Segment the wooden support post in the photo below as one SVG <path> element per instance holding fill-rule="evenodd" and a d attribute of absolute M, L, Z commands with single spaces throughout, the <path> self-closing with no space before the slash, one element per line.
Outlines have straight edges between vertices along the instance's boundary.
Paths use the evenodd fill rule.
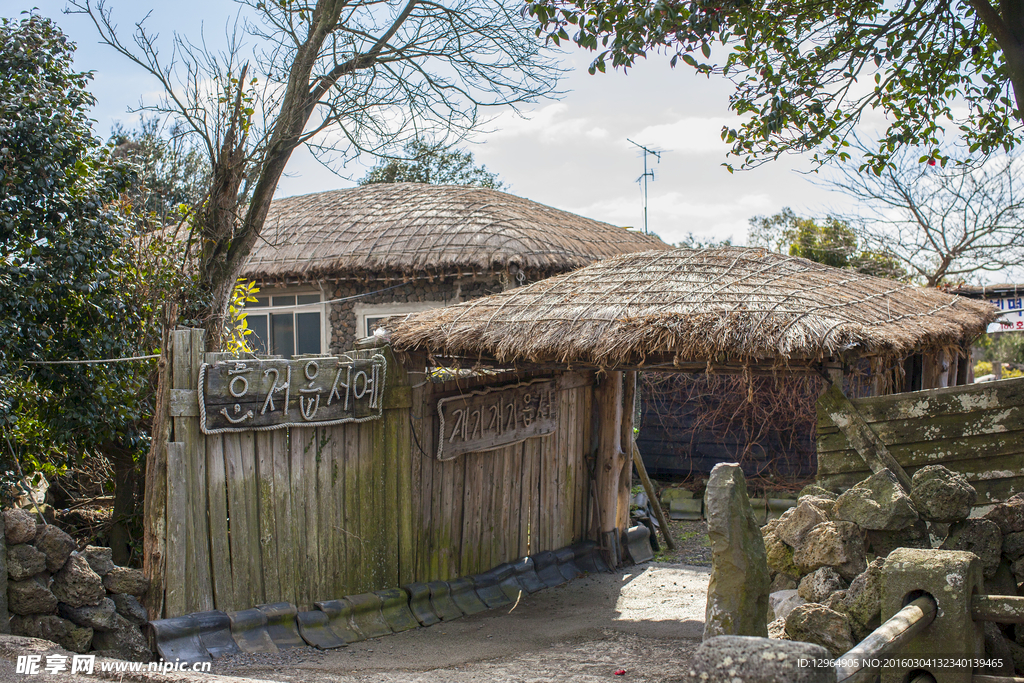
<path fill-rule="evenodd" d="M 819 399 L 819 403 L 833 422 L 844 434 L 854 448 L 874 473 L 886 468 L 893 472 L 905 491 L 909 492 L 911 487 L 911 479 L 891 454 L 883 442 L 872 430 L 858 410 L 843 393 L 837 384 L 832 383 Z"/>
<path fill-rule="evenodd" d="M 627 371 L 623 373 L 623 387 L 622 398 L 623 408 L 620 426 L 620 448 L 623 455 L 623 460 L 619 480 L 619 488 L 616 519 L 616 526 L 623 535 L 630 526 L 630 515 L 632 487 L 632 467 L 633 461 L 631 456 L 634 439 L 633 431 L 636 393 L 637 371 Z"/>
<path fill-rule="evenodd" d="M 669 550 L 674 550 L 676 547 L 670 533 L 668 520 L 661 506 L 651 481 L 646 470 L 642 457 L 634 439 L 632 446 L 632 455 L 633 463 L 637 470 L 660 526 L 666 545 Z"/>
<path fill-rule="evenodd" d="M 621 432 L 623 405 L 623 374 L 620 370 L 607 373 L 597 390 L 597 399 L 599 414 L 599 441 L 596 470 L 600 538 L 598 540 L 606 561 L 612 568 L 620 565 L 620 530 L 616 525 L 619 494 L 619 482 L 625 457 L 621 445 Z"/>
<path fill-rule="evenodd" d="M 171 330 L 176 323 L 178 306 L 171 304 L 165 308 L 162 323 L 161 355 L 159 360 L 156 403 L 153 417 L 151 446 L 146 461 L 144 504 L 143 569 L 150 586 L 145 601 L 149 619 L 154 620 L 163 618 L 166 551 L 167 513 L 167 460 L 166 445 L 169 439 L 171 423 L 169 412 L 171 385 Z"/>

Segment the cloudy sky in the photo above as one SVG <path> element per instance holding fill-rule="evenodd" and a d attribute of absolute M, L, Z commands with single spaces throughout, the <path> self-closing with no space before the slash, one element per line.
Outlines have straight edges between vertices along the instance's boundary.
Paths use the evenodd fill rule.
<path fill-rule="evenodd" d="M 652 161 L 656 179 L 649 185 L 649 221 L 651 230 L 670 243 L 680 241 L 689 231 L 702 238 L 731 238 L 742 244 L 750 216 L 772 214 L 789 205 L 799 214 L 818 216 L 847 205 L 849 200 L 807 181 L 808 160 L 794 157 L 731 175 L 724 169 L 727 148 L 720 138 L 720 127 L 737 119 L 726 109 L 730 86 L 723 80 L 696 76 L 687 68 L 670 69 L 667 58 L 656 56 L 627 73 L 587 74 L 590 56 L 579 51 L 562 53 L 558 58 L 570 71 L 559 86 L 566 93 L 559 99 L 539 102 L 526 108 L 527 119 L 506 111 L 494 111 L 487 130 L 466 147 L 510 186 L 511 193 L 617 225 L 642 226 L 642 198 L 637 179 L 643 171 L 642 154 L 627 139 L 664 151 L 659 164 Z M 35 7 L 55 20 L 78 45 L 77 68 L 96 71 L 92 89 L 98 100 L 94 113 L 99 134 L 106 137 L 115 121 L 133 125 L 138 116 L 129 112 L 142 99 L 158 97 L 158 85 L 138 67 L 97 42 L 95 29 L 85 16 L 61 14 L 65 0 L 33 0 L 24 7 Z M 150 7 L 154 7 L 146 25 L 158 31 L 167 50 L 174 30 L 194 38 L 203 31 L 210 40 L 222 35 L 235 6 L 228 0 L 183 0 L 157 3 L 134 0 L 108 0 L 125 35 Z M 294 155 L 277 193 L 281 197 L 354 185 L 366 170 L 356 162 L 345 169 L 346 178 L 333 174 L 304 151 Z"/>

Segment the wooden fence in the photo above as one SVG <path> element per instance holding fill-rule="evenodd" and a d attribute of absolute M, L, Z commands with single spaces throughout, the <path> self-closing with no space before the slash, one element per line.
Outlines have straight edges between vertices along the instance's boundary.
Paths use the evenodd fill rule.
<path fill-rule="evenodd" d="M 583 425 L 590 425 L 593 376 L 566 372 L 557 376 L 557 424 L 555 433 L 483 453 L 468 453 L 443 463 L 434 457 L 437 400 L 486 385 L 509 383 L 509 378 L 474 378 L 435 385 L 419 373 L 416 387 L 410 385 L 406 371 L 385 348 L 347 352 L 349 356 L 366 358 L 383 352 L 389 358 L 382 419 L 360 423 L 205 435 L 200 430 L 196 388 L 202 360 L 207 360 L 201 331 L 186 330 L 173 333 L 171 357 L 173 385 L 169 411 L 174 423 L 167 449 L 163 590 L 153 593 L 162 604 L 155 613 L 165 618 L 211 609 L 236 610 L 285 600 L 307 610 L 315 601 L 397 586 L 414 581 L 444 580 L 481 572 L 501 563 L 543 550 L 556 549 L 582 539 L 590 523 L 590 477 L 585 462 L 594 441 Z"/>
<path fill-rule="evenodd" d="M 940 464 L 965 475 L 979 493 L 978 505 L 997 502 L 1024 490 L 1024 378 L 850 400 L 869 426 L 909 475 L 925 465 Z M 818 464 L 818 481 L 826 486 L 846 488 L 871 475 L 869 468 L 823 409 L 819 411 L 817 432 Z"/>

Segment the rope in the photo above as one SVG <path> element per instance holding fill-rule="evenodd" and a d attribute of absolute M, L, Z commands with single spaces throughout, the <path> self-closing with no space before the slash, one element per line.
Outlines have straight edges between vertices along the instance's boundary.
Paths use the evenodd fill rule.
<path fill-rule="evenodd" d="M 97 364 L 145 360 L 159 358 L 160 354 L 128 357 L 105 359 L 73 360 L 26 361 L 21 361 L 25 364 L 30 365 L 61 365 L 84 364 Z"/>

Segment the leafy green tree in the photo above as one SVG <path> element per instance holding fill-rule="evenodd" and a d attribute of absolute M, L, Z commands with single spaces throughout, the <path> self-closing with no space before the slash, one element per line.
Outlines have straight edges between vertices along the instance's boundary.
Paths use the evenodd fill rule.
<path fill-rule="evenodd" d="M 748 238 L 749 245 L 764 247 L 776 252 L 789 254 L 839 268 L 850 268 L 867 274 L 905 280 L 907 273 L 890 254 L 883 251 L 873 251 L 862 248 L 857 234 L 848 222 L 831 216 L 820 222 L 813 219 L 799 217 L 787 206 L 778 215 L 751 217 Z"/>
<path fill-rule="evenodd" d="M 373 168 L 357 183 L 360 185 L 405 182 L 475 186 L 499 190 L 505 189 L 505 185 L 498 178 L 497 174 L 489 171 L 484 165 L 476 166 L 471 152 L 448 149 L 440 145 L 430 144 L 418 138 L 407 143 L 403 149 L 403 158 L 384 161 Z"/>
<path fill-rule="evenodd" d="M 889 124 L 867 162 L 875 170 L 881 169 L 895 150 L 906 145 L 926 146 L 928 158 L 945 161 L 941 138 L 946 124 L 958 129 L 972 153 L 1006 150 L 1019 143 L 1024 110 L 1024 3 L 981 0 L 835 0 L 826 4 L 815 0 L 681 0 L 532 0 L 527 7 L 540 24 L 539 32 L 555 42 L 570 41 L 598 53 L 589 70 L 605 72 L 607 66 L 628 67 L 648 53 L 668 51 L 673 66 L 680 60 L 703 74 L 721 74 L 736 85 L 730 100 L 731 109 L 747 118 L 736 127 L 723 129 L 723 137 L 748 167 L 793 151 L 816 150 L 814 159 L 846 158 L 845 140 L 867 110 L 879 109 Z M 712 62 L 712 52 L 719 47 L 728 53 L 722 64 Z"/>
<path fill-rule="evenodd" d="M 105 359 L 134 356 L 151 351 L 141 345 L 146 329 L 145 312 L 138 306 L 143 280 L 138 269 L 127 209 L 120 196 L 135 176 L 130 166 L 112 158 L 110 151 L 93 134 L 87 110 L 94 100 L 85 88 L 90 75 L 72 70 L 72 45 L 50 20 L 31 14 L 19 21 L 0 19 L 0 432 L 9 474 L 40 469 L 53 471 L 88 450 L 98 450 L 114 461 L 116 471 L 130 471 L 148 441 L 143 424 L 149 411 L 143 389 L 148 379 L 148 362 L 96 364 L 56 364 L 52 361 Z M 126 514 L 133 501 L 122 499 L 114 514 Z"/>

